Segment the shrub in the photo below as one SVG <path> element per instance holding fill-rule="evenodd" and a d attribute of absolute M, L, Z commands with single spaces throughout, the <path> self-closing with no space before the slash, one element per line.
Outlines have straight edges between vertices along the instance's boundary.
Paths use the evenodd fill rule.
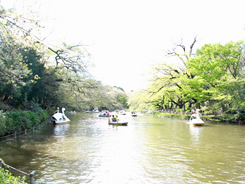
<path fill-rule="evenodd" d="M 42 110 L 39 111 L 38 114 L 40 118 L 41 122 L 47 120 L 49 117 L 49 115 L 47 111 L 42 109 Z"/>
<path fill-rule="evenodd" d="M 15 131 L 19 131 L 23 129 L 24 128 L 30 128 L 39 124 L 43 121 L 47 120 L 49 116 L 47 111 L 41 109 L 37 112 L 27 111 L 22 111 L 14 110 L 3 113 L 4 112 L 0 110 L 0 136 L 4 136 L 6 134 L 10 134 L 14 132 Z"/>
<path fill-rule="evenodd" d="M 17 177 L 11 176 L 13 175 L 9 172 L 7 172 L 3 169 L 1 169 L 0 172 L 0 183 L 3 184 L 22 184 L 26 182 L 24 182 L 25 178 L 26 177 Z"/>
<path fill-rule="evenodd" d="M 29 111 L 25 111 L 24 113 L 23 111 L 24 118 L 24 122 L 22 122 L 22 125 L 25 125 L 24 128 L 31 128 L 31 127 L 36 125 L 40 123 L 41 121 L 37 113 L 36 113 Z"/>
<path fill-rule="evenodd" d="M 13 110 L 15 111 L 11 111 L 7 112 L 6 125 L 8 128 L 7 130 L 9 133 L 13 131 L 17 131 L 21 130 L 22 123 L 23 121 L 23 117 L 20 111 Z"/>
<path fill-rule="evenodd" d="M 7 128 L 7 132 L 10 133 L 14 131 L 18 131 L 22 129 L 23 128 L 31 128 L 31 127 L 36 125 L 40 123 L 41 122 L 41 118 L 39 117 L 38 113 L 33 112 L 29 111 L 18 111 L 14 110 L 16 111 L 10 111 L 7 113 L 6 124 L 5 122 Z"/>

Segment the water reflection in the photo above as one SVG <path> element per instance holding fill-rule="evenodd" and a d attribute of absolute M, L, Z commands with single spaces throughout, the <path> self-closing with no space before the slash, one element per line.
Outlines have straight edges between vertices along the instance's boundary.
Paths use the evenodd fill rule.
<path fill-rule="evenodd" d="M 200 136 L 204 128 L 205 127 L 198 126 L 194 126 L 191 124 L 189 124 L 189 128 L 192 138 L 192 140 L 198 142 L 200 138 Z"/>
<path fill-rule="evenodd" d="M 62 136 L 66 135 L 68 130 L 69 130 L 70 124 L 66 124 L 62 125 L 55 125 L 54 128 L 54 135 L 58 136 Z"/>

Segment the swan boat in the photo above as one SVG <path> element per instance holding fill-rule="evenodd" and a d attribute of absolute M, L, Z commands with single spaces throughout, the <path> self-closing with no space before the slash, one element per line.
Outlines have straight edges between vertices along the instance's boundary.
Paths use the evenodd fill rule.
<path fill-rule="evenodd" d="M 109 111 L 105 110 L 103 110 L 99 115 L 99 117 L 109 117 L 110 116 Z"/>
<path fill-rule="evenodd" d="M 195 114 L 192 114 L 190 120 L 190 124 L 192 124 L 194 126 L 204 126 L 204 122 L 200 117 L 199 112 L 198 114 L 199 109 L 197 109 Z"/>
<path fill-rule="evenodd" d="M 94 113 L 99 113 L 99 110 L 98 109 L 94 109 L 93 112 Z"/>
<path fill-rule="evenodd" d="M 57 125 L 66 124 L 70 123 L 70 119 L 66 117 L 65 112 L 64 114 L 65 108 L 62 108 L 62 112 L 60 114 L 59 109 L 58 107 L 54 114 L 51 118 L 51 124 L 53 125 Z"/>

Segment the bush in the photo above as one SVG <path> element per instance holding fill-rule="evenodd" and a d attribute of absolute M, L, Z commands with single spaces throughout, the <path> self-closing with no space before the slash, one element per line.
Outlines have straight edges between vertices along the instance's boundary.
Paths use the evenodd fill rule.
<path fill-rule="evenodd" d="M 13 110 L 15 111 L 11 111 L 7 112 L 7 116 L 6 121 L 5 123 L 7 127 L 7 131 L 8 133 L 12 133 L 13 131 L 17 131 L 21 130 L 22 123 L 23 121 L 23 117 L 21 113 L 21 111 L 19 111 Z"/>
<path fill-rule="evenodd" d="M 48 112 L 42 109 L 43 110 L 41 110 L 38 112 L 41 122 L 46 120 L 50 117 L 49 116 Z"/>
<path fill-rule="evenodd" d="M 0 128 L 4 128 L 0 130 L 0 136 L 1 136 L 7 133 L 8 134 L 12 133 L 15 131 L 19 131 L 23 129 L 24 128 L 30 128 L 34 126 L 39 124 L 42 121 L 48 118 L 48 115 L 46 111 L 35 112 L 27 111 L 21 111 L 13 110 L 15 111 L 10 111 L 6 113 L 6 118 L 2 124 L 0 120 Z M 1 117 L 1 113 L 0 115 Z"/>
<path fill-rule="evenodd" d="M 25 112 L 27 111 L 23 112 L 24 118 L 24 122 L 22 122 L 23 127 L 26 128 L 31 128 L 31 127 L 36 125 L 40 123 L 41 121 L 37 113 L 36 113 L 29 111 Z"/>
<path fill-rule="evenodd" d="M 27 104 L 27 110 L 34 112 L 38 112 L 42 110 L 42 109 L 39 104 L 36 103 L 32 101 L 29 101 Z"/>
<path fill-rule="evenodd" d="M 17 177 L 11 176 L 13 175 L 9 172 L 7 172 L 3 169 L 1 169 L 0 172 L 0 183 L 3 184 L 22 184 L 26 182 L 24 182 L 25 178 L 26 177 Z"/>

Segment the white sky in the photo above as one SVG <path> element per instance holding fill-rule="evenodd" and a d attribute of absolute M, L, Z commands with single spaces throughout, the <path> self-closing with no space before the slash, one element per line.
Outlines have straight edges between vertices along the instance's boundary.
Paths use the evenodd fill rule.
<path fill-rule="evenodd" d="M 61 38 L 68 42 L 81 42 L 86 45 L 86 48 L 92 56 L 92 60 L 96 66 L 91 72 L 97 80 L 101 81 L 105 84 L 113 85 L 121 87 L 128 92 L 132 90 L 137 90 L 144 87 L 146 79 L 140 75 L 146 72 L 150 69 L 150 65 L 156 62 L 164 61 L 165 50 L 171 49 L 174 43 L 178 43 L 182 38 L 188 47 L 197 34 L 197 46 L 198 48 L 207 43 L 220 43 L 224 44 L 230 41 L 234 41 L 243 40 L 245 36 L 245 15 L 244 10 L 245 4 L 245 0 L 71 0 L 67 1 L 63 0 L 1 0 L 4 5 L 17 7 L 21 5 L 26 8 L 29 2 L 36 3 L 36 7 L 40 11 L 42 16 L 46 21 L 48 30 L 53 30 L 49 38 Z"/>

